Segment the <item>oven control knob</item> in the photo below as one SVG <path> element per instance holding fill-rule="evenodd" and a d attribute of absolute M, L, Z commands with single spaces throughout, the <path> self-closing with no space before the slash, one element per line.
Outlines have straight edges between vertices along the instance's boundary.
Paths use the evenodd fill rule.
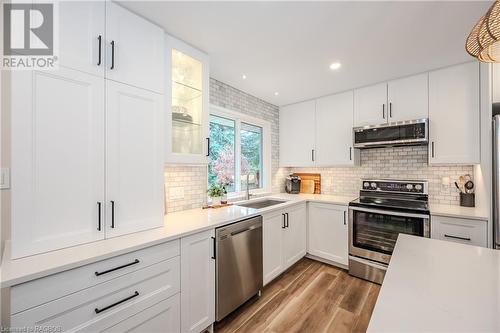
<path fill-rule="evenodd" d="M 377 184 L 373 182 L 370 184 L 372 189 L 376 189 L 377 188 Z"/>
<path fill-rule="evenodd" d="M 422 185 L 418 184 L 416 184 L 415 187 L 415 189 L 419 191 L 422 190 Z"/>
<path fill-rule="evenodd" d="M 407 190 L 411 191 L 413 189 L 413 185 L 411 184 L 407 184 L 406 186 Z"/>
<path fill-rule="evenodd" d="M 364 182 L 363 187 L 367 189 L 367 188 L 371 187 L 370 186 L 369 182 Z"/>

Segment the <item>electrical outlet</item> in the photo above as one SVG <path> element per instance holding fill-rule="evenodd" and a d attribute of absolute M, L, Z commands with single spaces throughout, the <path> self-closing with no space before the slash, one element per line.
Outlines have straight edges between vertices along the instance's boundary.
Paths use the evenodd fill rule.
<path fill-rule="evenodd" d="M 0 175 L 0 189 L 9 189 L 10 187 L 10 169 L 8 168 L 1 168 Z"/>
<path fill-rule="evenodd" d="M 184 188 L 182 187 L 173 187 L 169 189 L 169 199 L 172 200 L 179 200 L 184 198 Z"/>

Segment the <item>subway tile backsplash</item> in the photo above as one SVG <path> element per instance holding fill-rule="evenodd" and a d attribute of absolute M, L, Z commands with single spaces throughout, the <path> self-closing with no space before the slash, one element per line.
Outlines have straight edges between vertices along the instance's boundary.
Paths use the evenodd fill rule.
<path fill-rule="evenodd" d="M 429 182 L 429 199 L 431 203 L 454 205 L 459 205 L 459 194 L 453 183 L 461 175 L 468 174 L 473 175 L 473 166 L 467 165 L 428 166 L 428 151 L 427 146 L 413 146 L 410 147 L 381 148 L 362 150 L 360 166 L 354 167 L 305 168 L 288 168 L 286 172 L 312 172 L 321 174 L 321 192 L 327 194 L 357 196 L 361 187 L 361 179 L 370 178 L 376 179 L 380 178 L 426 180 Z M 442 177 L 450 177 L 450 185 L 442 185 Z"/>

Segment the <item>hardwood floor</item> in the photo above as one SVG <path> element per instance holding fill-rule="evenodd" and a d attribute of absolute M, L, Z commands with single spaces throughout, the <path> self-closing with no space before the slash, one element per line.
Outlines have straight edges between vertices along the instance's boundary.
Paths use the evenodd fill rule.
<path fill-rule="evenodd" d="M 219 333 L 242 332 L 254 333 L 265 332 L 279 333 L 284 332 L 288 333 L 297 332 L 305 333 L 340 332 L 365 332 L 379 292 L 380 286 L 348 275 L 347 271 L 309 259 L 304 258 L 265 287 L 260 298 L 255 297 L 223 320 L 215 325 L 215 332 Z"/>

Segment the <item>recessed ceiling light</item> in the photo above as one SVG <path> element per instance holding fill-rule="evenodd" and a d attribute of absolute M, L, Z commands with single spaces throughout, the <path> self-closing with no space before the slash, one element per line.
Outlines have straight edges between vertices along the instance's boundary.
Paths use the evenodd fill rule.
<path fill-rule="evenodd" d="M 244 73 L 242 76 L 242 79 L 246 79 L 247 77 Z"/>
<path fill-rule="evenodd" d="M 274 95 L 277 96 L 279 95 L 279 92 L 274 92 Z"/>
<path fill-rule="evenodd" d="M 341 63 L 337 62 L 333 62 L 335 63 L 331 63 L 329 67 L 332 70 L 336 70 L 340 68 L 341 67 Z"/>

